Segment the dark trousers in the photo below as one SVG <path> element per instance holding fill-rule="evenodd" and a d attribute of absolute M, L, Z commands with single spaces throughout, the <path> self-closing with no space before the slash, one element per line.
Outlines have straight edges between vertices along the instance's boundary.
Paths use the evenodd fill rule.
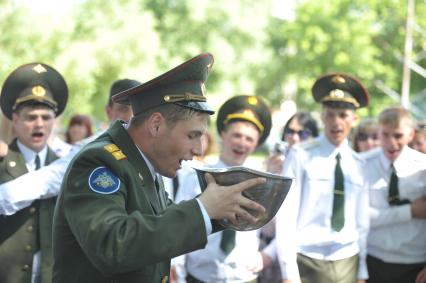
<path fill-rule="evenodd" d="M 418 273 L 422 270 L 426 263 L 410 264 L 405 264 L 387 263 L 379 259 L 369 255 L 367 257 L 367 265 L 369 276 L 368 283 L 380 283 L 384 282 L 389 283 L 414 283 Z"/>
<path fill-rule="evenodd" d="M 314 259 L 298 253 L 297 258 L 297 262 L 302 283 L 355 283 L 357 279 L 358 268 L 359 262 L 359 256 L 357 255 L 351 257 L 346 259 L 339 260 L 333 261 L 329 261 Z"/>
<path fill-rule="evenodd" d="M 197 279 L 190 274 L 188 273 L 187 277 L 186 278 L 186 282 L 189 283 L 204 283 L 206 282 Z M 254 280 L 247 282 L 245 283 L 257 283 L 257 279 L 254 279 Z"/>

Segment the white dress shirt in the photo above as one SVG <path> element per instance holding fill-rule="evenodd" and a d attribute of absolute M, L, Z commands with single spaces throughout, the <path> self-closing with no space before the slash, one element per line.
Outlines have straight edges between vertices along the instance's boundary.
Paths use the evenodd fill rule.
<path fill-rule="evenodd" d="M 393 263 L 407 264 L 412 263 L 422 263 L 426 262 L 426 219 L 416 219 L 411 216 L 411 204 L 390 206 L 388 202 L 389 183 L 391 172 L 391 163 L 386 157 L 382 149 L 378 148 L 364 154 L 368 175 L 370 198 L 370 219 L 371 223 L 370 232 L 368 238 L 368 253 L 386 262 Z M 420 197 L 426 196 L 426 155 L 412 149 L 406 146 L 394 163 L 394 167 L 399 180 L 398 183 L 400 199 L 407 199 L 413 201 Z"/>
<path fill-rule="evenodd" d="M 37 199 L 44 199 L 56 196 L 59 192 L 63 177 L 68 166 L 73 157 L 78 153 L 82 146 L 97 138 L 102 133 L 98 133 L 84 140 L 73 146 L 72 150 L 65 156 L 56 160 L 47 166 L 45 166 L 36 171 L 32 170 L 34 165 L 30 164 L 26 166 L 29 168 L 29 173 L 23 175 L 9 182 L 0 185 L 0 215 L 11 215 L 24 208 L 30 206 L 33 201 Z M 44 164 L 46 156 L 45 154 L 43 159 L 41 159 L 41 164 Z M 26 189 L 31 186 L 31 190 Z M 35 159 L 35 153 L 32 158 Z M 25 148 L 23 154 L 25 154 Z"/>
<path fill-rule="evenodd" d="M 295 178 L 288 194 L 277 216 L 276 237 L 277 250 L 283 278 L 296 281 L 300 280 L 295 254 L 300 253 L 306 256 L 317 259 L 331 261 L 348 258 L 358 253 L 360 257 L 358 279 L 366 279 L 368 275 L 366 264 L 366 241 L 369 223 L 368 210 L 368 193 L 362 171 L 363 162 L 355 152 L 351 149 L 346 141 L 338 148 L 331 144 L 325 136 L 321 135 L 317 138 L 303 143 L 292 148 L 284 163 L 283 175 Z M 345 222 L 341 232 L 334 231 L 331 226 L 331 220 L 333 203 L 334 175 L 337 152 L 341 155 L 341 165 L 344 175 L 345 210 L 344 214 Z"/>
<path fill-rule="evenodd" d="M 235 248 L 227 255 L 224 254 L 220 247 L 222 232 L 218 232 L 208 236 L 208 241 L 205 248 L 189 253 L 184 256 L 174 260 L 173 263 L 179 265 L 183 265 L 187 272 L 205 282 L 213 282 L 217 283 L 221 282 L 234 283 L 238 283 L 250 281 L 258 277 L 246 267 L 256 265 L 255 261 L 259 259 L 257 252 L 259 242 L 257 236 L 257 231 L 250 231 L 240 232 L 236 231 Z M 191 174 L 187 174 L 182 183 L 176 202 L 192 198 L 201 193 L 201 191 L 195 171 Z M 186 273 L 182 270 L 182 266 L 177 266 L 179 282 L 185 282 Z M 223 162 L 219 161 L 210 167 L 221 168 L 227 167 Z"/>

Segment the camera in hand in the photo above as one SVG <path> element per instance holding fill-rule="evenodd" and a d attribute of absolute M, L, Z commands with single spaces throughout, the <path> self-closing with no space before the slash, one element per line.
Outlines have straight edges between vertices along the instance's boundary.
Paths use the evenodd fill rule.
<path fill-rule="evenodd" d="M 280 141 L 275 144 L 273 149 L 273 153 L 277 154 L 281 154 L 286 155 L 289 149 L 289 145 L 288 143 L 283 141 Z"/>

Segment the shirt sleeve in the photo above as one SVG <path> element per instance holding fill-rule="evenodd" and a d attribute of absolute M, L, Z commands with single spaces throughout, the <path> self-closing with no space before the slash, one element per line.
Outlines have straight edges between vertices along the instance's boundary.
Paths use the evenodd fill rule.
<path fill-rule="evenodd" d="M 210 218 L 204 206 L 201 201 L 197 198 L 196 201 L 197 199 L 198 204 L 200 207 L 204 221 L 206 230 L 206 235 L 210 235 L 212 232 L 212 226 Z"/>
<path fill-rule="evenodd" d="M 74 155 L 79 151 L 80 147 L 76 145 L 68 155 L 55 161 L 51 164 L 42 168 L 39 170 L 30 172 L 19 177 L 9 182 L 0 185 L 0 214 L 5 215 L 12 215 L 24 208 L 30 206 L 33 201 L 39 199 L 44 199 L 57 196 L 67 167 Z"/>
<path fill-rule="evenodd" d="M 369 228 L 370 221 L 369 216 L 369 195 L 367 183 L 365 182 L 364 190 L 360 190 L 358 197 L 358 210 L 356 215 L 358 215 L 357 220 L 357 226 L 359 234 L 358 242 L 359 248 L 359 262 L 358 275 L 358 279 L 363 280 L 368 279 L 368 274 L 366 261 L 367 251 L 367 239 Z"/>
<path fill-rule="evenodd" d="M 371 223 L 371 227 L 377 227 L 391 225 L 393 224 L 406 222 L 412 220 L 411 209 L 411 204 L 405 204 L 403 205 L 390 207 L 382 208 L 370 206 L 369 211 Z"/>
<path fill-rule="evenodd" d="M 297 237 L 296 233 L 297 221 L 301 192 L 302 171 L 299 166 L 300 162 L 296 151 L 292 149 L 284 162 L 283 173 L 284 176 L 294 178 L 291 186 L 286 198 L 277 215 L 276 230 L 276 240 L 277 252 L 282 275 L 282 279 L 287 279 L 298 282 L 300 277 L 297 265 L 297 258 L 296 241 Z"/>

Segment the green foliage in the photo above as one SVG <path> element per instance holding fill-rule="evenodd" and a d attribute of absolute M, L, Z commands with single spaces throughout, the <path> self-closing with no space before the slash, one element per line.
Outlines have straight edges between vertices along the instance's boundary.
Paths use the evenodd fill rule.
<path fill-rule="evenodd" d="M 286 99 L 294 99 L 300 108 L 310 110 L 317 109 L 310 95 L 310 89 L 315 79 L 324 73 L 338 71 L 352 73 L 361 79 L 367 87 L 372 97 L 370 109 L 360 113 L 375 115 L 386 105 L 396 103 L 376 87 L 378 80 L 399 93 L 401 88 L 402 66 L 401 58 L 404 49 L 406 12 L 406 2 L 398 0 L 336 0 L 326 6 L 323 1 L 306 0 L 297 2 L 294 20 L 283 20 L 272 16 L 271 3 L 267 1 L 241 0 L 230 1 L 222 0 L 121 0 L 117 1 L 79 0 L 61 10 L 50 11 L 46 8 L 35 6 L 44 1 L 16 1 L 0 1 L 0 23 L 2 30 L 0 41 L 0 77 L 4 78 L 20 64 L 38 60 L 52 65 L 64 74 L 69 85 L 70 99 L 62 121 L 66 122 L 69 116 L 77 112 L 90 115 L 98 121 L 105 121 L 104 108 L 111 83 L 116 79 L 125 77 L 145 81 L 197 54 L 208 51 L 215 55 L 215 64 L 207 85 L 210 100 L 216 109 L 228 97 L 236 94 L 251 93 L 262 95 L 276 108 Z M 417 29 L 414 33 L 414 59 L 421 67 L 426 67 L 426 20 L 423 16 L 426 11 L 425 1 L 416 1 L 416 21 Z M 426 78 L 412 72 L 411 89 L 413 94 L 420 94 L 426 87 Z"/>

